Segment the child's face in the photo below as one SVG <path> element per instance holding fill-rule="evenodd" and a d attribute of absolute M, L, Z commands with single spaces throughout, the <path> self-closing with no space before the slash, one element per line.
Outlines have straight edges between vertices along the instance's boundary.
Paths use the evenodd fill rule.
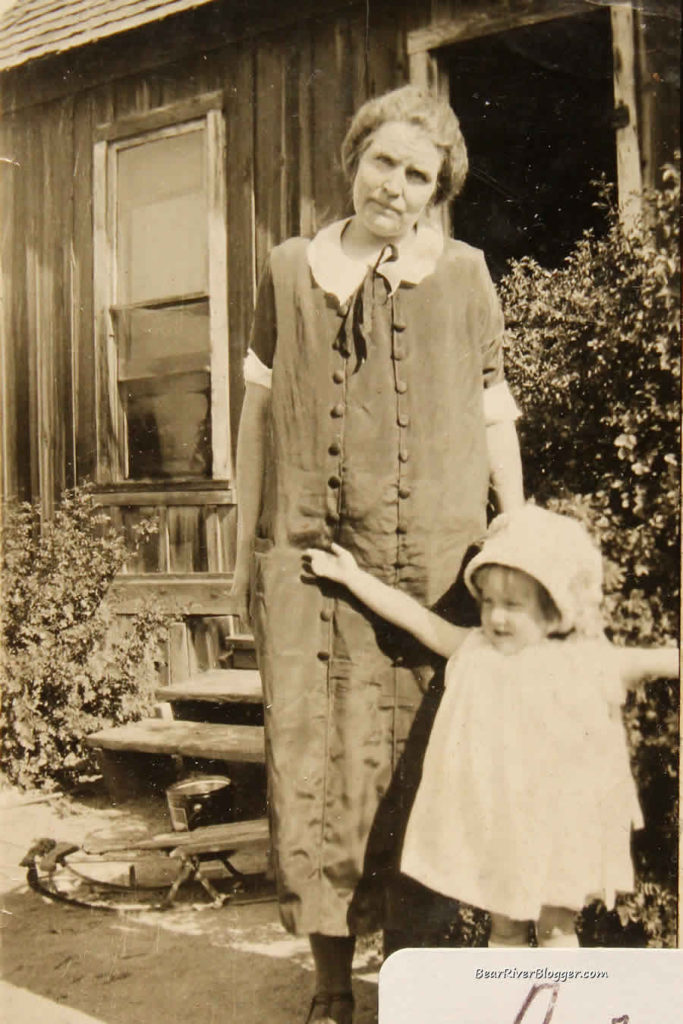
<path fill-rule="evenodd" d="M 504 654 L 513 654 L 530 645 L 538 643 L 548 635 L 553 624 L 547 617 L 542 606 L 538 584 L 530 577 L 521 571 L 497 566 L 483 567 L 476 575 L 476 581 L 480 596 L 480 611 L 483 632 L 494 648 Z"/>

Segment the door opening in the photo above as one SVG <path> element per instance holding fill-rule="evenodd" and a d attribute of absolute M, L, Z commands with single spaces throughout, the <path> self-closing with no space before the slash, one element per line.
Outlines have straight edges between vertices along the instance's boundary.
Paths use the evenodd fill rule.
<path fill-rule="evenodd" d="M 559 266 L 585 228 L 604 229 L 604 212 L 595 206 L 598 194 L 591 183 L 604 175 L 607 181 L 616 182 L 616 147 L 614 117 L 612 47 L 609 9 L 558 19 L 456 44 L 447 51 L 442 65 L 449 78 L 451 103 L 459 117 L 470 155 L 470 173 L 465 188 L 453 207 L 453 235 L 484 250 L 495 278 L 502 276 L 510 259 L 530 255 L 549 268 Z"/>

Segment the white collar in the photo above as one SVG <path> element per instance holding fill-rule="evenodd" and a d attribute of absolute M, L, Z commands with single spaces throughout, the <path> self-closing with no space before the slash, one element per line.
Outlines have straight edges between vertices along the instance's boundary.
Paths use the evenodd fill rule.
<path fill-rule="evenodd" d="M 341 237 L 350 217 L 321 229 L 309 243 L 307 250 L 307 259 L 315 281 L 326 293 L 334 295 L 341 304 L 345 303 L 360 285 L 374 260 L 353 259 L 342 250 Z M 404 253 L 398 245 L 398 259 L 379 265 L 378 270 L 390 284 L 392 294 L 403 281 L 414 285 L 433 272 L 436 263 L 443 250 L 444 240 L 442 232 L 432 225 L 420 224 L 409 248 Z"/>

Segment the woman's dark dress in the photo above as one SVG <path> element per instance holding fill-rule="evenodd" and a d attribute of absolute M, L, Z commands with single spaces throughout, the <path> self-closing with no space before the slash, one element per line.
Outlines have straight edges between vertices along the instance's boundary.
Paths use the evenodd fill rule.
<path fill-rule="evenodd" d="M 273 366 L 271 414 L 262 511 L 255 546 L 252 613 L 265 698 L 268 780 L 275 865 L 283 923 L 297 933 L 349 934 L 383 926 L 385 915 L 383 887 L 369 879 L 381 861 L 396 863 L 394 828 L 379 833 L 375 820 L 433 671 L 428 653 L 404 634 L 384 624 L 333 583 L 312 584 L 301 581 L 301 551 L 335 541 L 351 551 L 362 568 L 433 607 L 457 577 L 465 551 L 483 533 L 489 476 L 483 410 L 483 388 L 502 381 L 502 316 L 481 252 L 448 239 L 433 271 L 416 285 L 401 284 L 393 295 L 379 272 L 365 282 L 365 358 L 359 365 L 348 308 L 316 284 L 307 259 L 307 240 L 295 238 L 274 249 L 260 287 L 251 346 L 264 364 Z M 372 858 L 365 859 L 370 831 L 374 830 Z"/>

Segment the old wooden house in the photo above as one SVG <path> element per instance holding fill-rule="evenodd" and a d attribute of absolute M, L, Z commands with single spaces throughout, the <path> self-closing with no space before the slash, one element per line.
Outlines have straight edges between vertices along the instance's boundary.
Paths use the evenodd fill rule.
<path fill-rule="evenodd" d="M 234 458 L 243 387 L 242 366 L 259 266 L 270 247 L 291 234 L 308 234 L 347 211 L 348 190 L 340 172 L 339 147 L 351 114 L 364 98 L 410 80 L 451 99 L 468 141 L 472 170 L 465 192 L 451 212 L 455 233 L 486 250 L 495 275 L 508 259 L 528 252 L 553 265 L 597 216 L 590 182 L 602 175 L 618 183 L 624 216 L 635 215 L 641 185 L 655 183 L 658 168 L 676 148 L 678 117 L 678 6 L 666 0 L 648 4 L 594 0 L 297 0 L 17 0 L 0 21 L 0 81 L 3 111 L 0 140 L 2 408 L 2 494 L 39 500 L 47 513 L 62 489 L 87 479 L 95 483 L 99 500 L 124 527 L 151 511 L 159 514 L 161 531 L 140 553 L 117 589 L 122 614 L 151 594 L 157 606 L 185 615 L 186 628 L 176 643 L 183 668 L 211 667 L 216 648 L 205 618 L 229 615 L 236 512 Z"/>

